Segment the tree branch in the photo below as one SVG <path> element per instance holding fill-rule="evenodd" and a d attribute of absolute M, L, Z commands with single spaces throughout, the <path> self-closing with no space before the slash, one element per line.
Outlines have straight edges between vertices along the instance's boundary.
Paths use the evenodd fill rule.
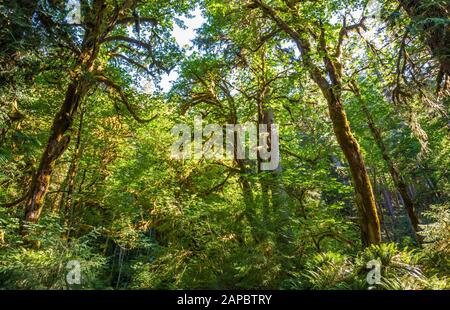
<path fill-rule="evenodd" d="M 335 52 L 334 56 L 338 59 L 341 57 L 342 53 L 342 44 L 344 39 L 348 34 L 348 33 L 352 31 L 356 31 L 360 29 L 366 30 L 364 23 L 367 18 L 366 16 L 363 16 L 359 22 L 355 24 L 347 26 L 346 23 L 346 17 L 344 17 L 343 25 L 339 33 L 338 41 Z"/>
<path fill-rule="evenodd" d="M 105 77 L 101 75 L 100 75 L 96 77 L 97 80 L 105 85 L 110 89 L 114 90 L 120 97 L 122 102 L 123 102 L 127 109 L 135 120 L 140 123 L 147 123 L 155 119 L 158 115 L 153 116 L 149 119 L 143 119 L 138 116 L 132 107 L 127 98 L 121 87 Z"/>
<path fill-rule="evenodd" d="M 122 54 L 113 52 L 109 54 L 112 57 L 116 57 L 120 58 L 124 60 L 130 64 L 142 69 L 143 70 L 148 74 L 152 74 L 151 73 L 146 66 Z"/>
<path fill-rule="evenodd" d="M 302 38 L 299 32 L 298 32 L 288 25 L 278 14 L 275 10 L 266 4 L 261 0 L 253 0 L 253 3 L 257 6 L 266 14 L 288 35 L 289 35 L 296 44 L 301 54 L 302 61 L 308 69 L 310 73 L 311 77 L 318 85 L 326 97 L 329 97 L 328 91 L 331 85 L 323 75 L 320 69 L 312 60 L 310 55 L 311 47 L 307 39 Z"/>
<path fill-rule="evenodd" d="M 108 42 L 121 41 L 129 43 L 145 49 L 152 55 L 153 55 L 153 47 L 149 44 L 145 42 L 136 39 L 121 35 L 114 35 L 116 36 L 111 36 L 107 37 L 100 41 L 100 43 Z"/>
<path fill-rule="evenodd" d="M 156 19 L 155 19 L 151 17 L 139 17 L 139 22 L 142 23 L 149 23 L 155 26 L 158 24 Z M 127 17 L 119 20 L 117 20 L 116 24 L 125 25 L 130 24 L 135 22 L 135 17 Z"/>

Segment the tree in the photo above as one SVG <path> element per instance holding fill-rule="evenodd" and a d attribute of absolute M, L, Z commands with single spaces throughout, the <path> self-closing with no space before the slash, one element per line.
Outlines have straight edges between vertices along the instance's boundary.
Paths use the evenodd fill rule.
<path fill-rule="evenodd" d="M 351 131 L 341 99 L 343 67 L 339 60 L 341 56 L 343 39 L 348 32 L 362 26 L 362 20 L 359 24 L 349 25 L 344 25 L 340 32 L 339 39 L 334 54 L 330 53 L 326 41 L 326 31 L 321 20 L 318 26 L 320 33 L 312 35 L 317 41 L 319 53 L 322 57 L 325 70 L 325 75 L 319 66 L 313 61 L 312 50 L 309 39 L 311 35 L 303 27 L 294 28 L 284 21 L 277 11 L 262 1 L 256 0 L 251 3 L 258 7 L 286 33 L 296 44 L 301 55 L 302 62 L 308 71 L 312 79 L 321 90 L 328 103 L 330 117 L 333 123 L 333 127 L 336 137 L 349 164 L 356 194 L 356 199 L 360 220 L 362 238 L 364 245 L 377 244 L 381 242 L 380 225 L 376 208 L 374 195 L 363 157 L 358 143 Z M 295 20 L 295 5 L 287 5 L 287 10 L 296 25 L 306 20 Z"/>
<path fill-rule="evenodd" d="M 405 15 L 399 1 L 336 0 L 326 1 L 258 0 L 200 0 L 193 3 L 181 0 L 74 0 L 19 1 L 1 3 L 0 55 L 0 287 L 12 289 L 373 289 L 450 289 L 448 244 L 450 144 L 448 126 L 449 81 L 426 40 L 445 23 L 436 11 L 447 7 L 438 0 L 416 2 L 414 11 L 419 17 Z M 261 141 L 247 141 L 244 157 L 237 149 L 239 125 L 277 124 L 277 135 L 272 137 L 262 128 L 251 127 L 250 137 L 259 130 Z M 364 271 L 375 261 L 383 262 L 381 284 L 370 284 Z M 81 284 L 68 283 L 65 270 L 77 260 L 81 266 Z M 194 157 L 174 155 L 176 146 L 195 153 Z M 81 3 L 73 19 L 68 4 Z M 270 146 L 270 164 L 264 153 L 248 152 L 265 149 Z M 181 146 L 177 131 L 192 142 Z M 210 156 L 209 150 L 226 152 L 226 156 Z M 377 4 L 382 4 L 379 15 L 370 13 Z M 29 211 L 24 221 L 23 201 Z M 199 136 L 199 115 L 204 126 Z"/>
<path fill-rule="evenodd" d="M 119 57 L 128 63 L 139 68 L 146 68 L 147 64 L 143 64 L 133 59 L 133 54 L 139 49 L 145 50 L 150 56 L 150 62 L 157 70 L 166 68 L 154 54 L 158 44 L 162 43 L 155 30 L 148 43 L 138 39 L 119 34 L 124 27 L 135 22 L 137 17 L 130 14 L 140 8 L 143 14 L 150 12 L 152 6 L 146 5 L 139 6 L 139 1 L 126 0 L 121 3 L 112 4 L 107 1 L 97 0 L 90 5 L 82 1 L 82 25 L 76 25 L 83 29 L 81 43 L 79 48 L 76 43 L 77 36 L 75 32 L 69 46 L 74 47 L 74 64 L 69 70 L 70 75 L 64 101 L 59 111 L 55 116 L 51 128 L 51 132 L 47 144 L 32 182 L 26 203 L 24 221 L 36 223 L 39 219 L 55 163 L 68 147 L 70 140 L 70 135 L 66 135 L 67 130 L 71 127 L 74 118 L 88 93 L 94 85 L 100 83 L 117 94 L 133 117 L 140 122 L 146 122 L 150 121 L 140 118 L 133 109 L 126 95 L 120 86 L 105 75 L 108 71 L 104 67 L 112 57 Z M 54 20 L 41 7 L 37 12 L 41 22 L 49 28 L 57 28 L 61 25 Z M 138 24 L 149 24 L 157 27 L 159 20 L 151 16 L 144 15 L 139 17 Z M 115 45 L 114 51 L 121 50 L 125 55 L 115 52 L 105 53 L 104 47 L 112 44 Z M 166 29 L 162 28 L 163 34 Z M 172 47 L 166 45 L 167 49 Z"/>
<path fill-rule="evenodd" d="M 437 59 L 441 66 L 440 70 L 448 76 L 450 76 L 450 24 L 448 18 L 450 11 L 450 4 L 446 1 L 433 1 L 403 0 L 399 0 L 400 4 L 410 17 L 416 26 L 422 33 L 424 40 L 429 47 L 434 57 Z"/>
<path fill-rule="evenodd" d="M 362 110 L 367 120 L 368 126 L 377 146 L 380 150 L 383 159 L 387 166 L 392 179 L 397 189 L 401 196 L 411 224 L 418 240 L 420 243 L 420 237 L 416 234 L 419 230 L 419 222 L 413 201 L 408 192 L 408 187 L 390 155 L 386 145 L 383 140 L 380 129 L 376 125 L 374 120 L 360 91 L 355 81 L 351 81 L 351 85 L 352 89 L 360 104 Z"/>

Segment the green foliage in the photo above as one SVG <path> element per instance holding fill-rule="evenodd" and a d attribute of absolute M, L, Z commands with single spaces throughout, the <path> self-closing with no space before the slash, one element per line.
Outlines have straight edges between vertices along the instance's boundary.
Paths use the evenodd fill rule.
<path fill-rule="evenodd" d="M 365 160 L 380 217 L 383 243 L 363 248 L 352 175 L 329 116 L 328 99 L 313 80 L 293 39 L 258 7 L 228 0 L 161 0 L 136 2 L 137 6 L 122 11 L 133 22 L 117 25 L 107 36 L 128 36 L 129 41 L 99 40 L 100 49 L 91 71 L 79 67 L 90 86 L 63 135 L 71 138 L 68 148 L 55 160 L 39 223 L 23 223 L 24 208 L 50 136 L 55 115 L 64 103 L 86 31 L 82 27 L 68 24 L 60 1 L 41 1 L 35 6 L 22 6 L 16 1 L 0 4 L 1 38 L 0 57 L 0 289 L 432 289 L 450 289 L 450 223 L 449 194 L 450 143 L 448 137 L 448 79 L 439 69 L 439 61 L 429 51 L 422 34 L 447 25 L 445 18 L 427 15 L 440 1 L 421 1 L 425 14 L 415 20 L 398 10 L 397 1 L 381 1 L 381 15 L 364 20 L 366 26 L 342 34 L 342 24 L 357 21 L 360 14 L 368 14 L 366 1 L 298 1 L 264 0 L 293 29 L 306 29 L 304 40 L 312 43 L 307 64 L 315 66 L 320 74 L 326 71 L 325 55 L 342 66 L 340 84 L 332 89 L 338 95 Z M 261 172 L 255 159 L 172 159 L 169 150 L 177 138 L 170 133 L 175 124 L 194 125 L 194 116 L 202 116 L 205 124 L 259 124 L 271 111 L 279 128 L 281 169 Z M 179 47 L 172 31 L 197 6 L 204 18 L 191 47 Z M 421 223 L 422 244 L 417 243 L 394 178 L 396 172 L 406 184 Z M 81 267 L 81 284 L 67 284 L 68 261 L 77 260 Z M 371 260 L 380 262 L 381 283 L 370 285 L 367 280 Z M 159 83 L 172 69 L 179 73 L 170 91 L 163 93 Z M 124 93 L 97 81 L 98 77 L 105 75 Z M 98 13 L 84 0 L 83 17 Z M 119 1 L 106 1 L 105 14 L 109 16 Z M 152 85 L 152 92 L 144 92 L 144 83 Z M 136 120 L 154 117 L 149 123 Z M 327 84 L 333 78 L 324 74 Z M 142 21 L 136 25 L 135 13 Z"/>
<path fill-rule="evenodd" d="M 424 253 L 418 250 L 410 250 L 407 248 L 399 250 L 394 243 L 385 243 L 387 244 L 374 245 L 361 252 L 351 255 L 332 252 L 328 252 L 318 253 L 312 256 L 306 263 L 303 270 L 294 274 L 290 279 L 285 282 L 284 287 L 288 289 L 317 289 L 321 290 L 340 289 L 376 289 L 399 290 L 436 289 L 448 289 L 449 285 L 448 277 L 444 275 L 439 276 L 437 272 L 429 272 L 429 262 L 423 259 Z M 373 266 L 368 269 L 368 262 L 376 261 L 380 263 L 380 283 L 369 285 L 367 278 L 369 272 Z"/>
<path fill-rule="evenodd" d="M 346 257 L 338 253 L 327 252 L 314 255 L 306 264 L 306 272 L 305 276 L 306 280 L 306 286 L 312 289 L 336 289 L 345 288 L 345 281 L 351 271 L 351 265 L 346 261 Z"/>
<path fill-rule="evenodd" d="M 429 208 L 431 209 L 424 214 L 433 222 L 422 226 L 422 230 L 420 233 L 424 238 L 424 255 L 422 259 L 427 265 L 431 272 L 450 274 L 450 208 L 446 205 L 436 205 Z"/>
<path fill-rule="evenodd" d="M 18 244 L 17 240 L 11 240 L 10 238 L 18 228 L 15 224 L 2 222 L 2 230 L 6 236 L 5 242 L 0 245 L 0 287 L 11 289 L 84 289 L 104 287 L 104 283 L 100 280 L 100 276 L 104 271 L 107 261 L 105 257 L 96 252 L 94 245 L 96 239 L 99 235 L 99 229 L 95 230 L 79 238 L 63 236 L 67 234 L 59 223 L 59 217 L 47 217 L 42 219 L 42 223 L 33 227 L 34 234 L 40 236 L 34 238 L 31 243 L 35 246 L 31 247 Z M 79 261 L 81 268 L 81 284 L 69 284 L 66 280 L 66 276 L 69 270 L 67 264 L 71 260 Z"/>

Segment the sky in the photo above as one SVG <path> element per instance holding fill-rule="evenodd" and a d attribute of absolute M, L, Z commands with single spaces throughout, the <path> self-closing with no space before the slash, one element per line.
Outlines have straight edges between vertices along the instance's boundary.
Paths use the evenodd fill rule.
<path fill-rule="evenodd" d="M 185 23 L 186 29 L 181 28 L 175 24 L 172 34 L 175 38 L 177 42 L 180 47 L 185 47 L 188 49 L 193 46 L 192 41 L 196 35 L 196 29 L 200 28 L 206 20 L 202 15 L 200 9 L 196 8 L 192 13 L 191 11 L 192 18 L 182 17 L 184 16 L 177 16 Z M 178 78 L 177 67 L 169 74 L 165 74 L 161 77 L 161 81 L 158 85 L 162 88 L 163 92 L 167 92 L 171 89 L 172 83 Z M 352 14 L 356 19 L 357 21 L 361 18 L 357 16 L 361 16 L 363 10 L 352 12 Z M 371 14 L 376 14 L 377 10 L 379 10 L 379 7 L 373 7 L 373 3 L 371 9 Z M 338 15 L 336 15 L 331 22 L 341 22 Z M 296 55 L 299 56 L 299 53 L 297 49 L 295 49 Z M 342 13 L 345 14 L 344 10 Z M 368 36 L 371 37 L 371 34 Z"/>
<path fill-rule="evenodd" d="M 175 24 L 172 34 L 180 47 L 185 47 L 187 51 L 188 49 L 193 46 L 192 40 L 196 37 L 196 29 L 200 28 L 206 20 L 201 13 L 201 11 L 198 7 L 190 13 L 191 18 L 184 16 L 177 16 L 177 18 L 183 21 L 186 27 L 185 29 L 182 28 Z M 79 1 L 75 0 L 69 0 L 67 4 L 67 8 L 69 12 L 67 16 L 67 21 L 70 23 L 79 23 L 80 15 L 80 8 Z M 168 74 L 162 74 L 159 86 L 162 88 L 163 92 L 167 92 L 171 89 L 172 83 L 178 78 L 177 67 Z M 144 78 L 139 81 L 139 83 L 144 90 L 144 92 L 151 94 L 153 89 L 153 82 L 152 82 Z M 133 31 L 133 26 L 130 26 L 128 30 L 131 34 Z M 188 50 L 186 54 L 190 54 Z"/>
<path fill-rule="evenodd" d="M 195 38 L 196 34 L 195 30 L 201 27 L 204 22 L 205 22 L 205 18 L 201 14 L 201 10 L 197 7 L 191 14 L 194 18 L 179 17 L 184 23 L 187 29 L 183 29 L 176 25 L 174 27 L 172 33 L 180 47 L 192 47 L 192 40 Z M 177 69 L 176 67 L 169 75 L 165 74 L 162 77 L 160 84 L 160 86 L 164 92 L 168 92 L 170 89 L 172 84 L 171 83 L 176 80 L 179 75 L 176 71 Z"/>

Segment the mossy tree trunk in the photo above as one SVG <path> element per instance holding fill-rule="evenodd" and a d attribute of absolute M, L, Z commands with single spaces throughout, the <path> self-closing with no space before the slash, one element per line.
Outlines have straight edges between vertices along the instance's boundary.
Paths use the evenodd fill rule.
<path fill-rule="evenodd" d="M 66 188 L 67 188 L 64 206 L 65 206 L 64 211 L 67 215 L 69 211 L 73 212 L 73 205 L 74 207 L 73 201 L 75 190 L 75 185 L 78 172 L 79 163 L 82 156 L 83 151 L 83 147 L 81 144 L 81 139 L 83 123 L 84 113 L 84 109 L 80 112 L 79 121 L 79 125 L 78 127 L 75 148 L 71 161 L 67 175 L 67 184 Z"/>
<path fill-rule="evenodd" d="M 65 134 L 70 127 L 81 100 L 89 87 L 84 82 L 74 81 L 69 86 L 66 93 L 65 101 L 60 110 L 56 115 L 51 128 L 51 134 L 48 140 L 47 145 L 41 158 L 39 167 L 32 181 L 30 195 L 26 203 L 24 222 L 31 222 L 36 223 L 39 219 L 42 210 L 44 199 L 50 183 L 50 178 L 57 159 L 62 155 L 67 148 L 71 137 Z"/>
<path fill-rule="evenodd" d="M 45 197 L 49 187 L 52 173 L 56 162 L 68 147 L 70 140 L 70 136 L 66 134 L 70 127 L 82 101 L 88 91 L 95 83 L 88 77 L 94 70 L 94 63 L 97 58 L 99 51 L 101 37 L 106 35 L 105 26 L 111 29 L 111 25 L 106 26 L 104 19 L 104 13 L 107 6 L 101 1 L 95 1 L 86 22 L 90 27 L 86 30 L 83 41 L 81 51 L 77 57 L 76 64 L 71 72 L 71 78 L 65 94 L 65 99 L 57 114 L 55 116 L 51 128 L 51 132 L 45 149 L 42 155 L 39 166 L 33 178 L 25 208 L 24 222 L 37 223 L 41 214 Z M 26 228 L 21 232 L 26 236 Z"/>
<path fill-rule="evenodd" d="M 419 230 L 419 221 L 415 209 L 414 203 L 408 192 L 408 186 L 404 180 L 394 162 L 389 154 L 388 150 L 382 138 L 381 133 L 374 120 L 363 98 L 362 97 L 356 82 L 351 82 L 352 88 L 360 104 L 361 109 L 365 116 L 370 131 L 375 142 L 381 153 L 383 159 L 387 166 L 393 182 L 402 199 L 413 230 L 416 235 L 416 239 L 420 242 L 420 237 L 416 234 Z"/>
<path fill-rule="evenodd" d="M 355 25 L 343 27 L 339 35 L 339 42 L 332 56 L 325 40 L 325 30 L 320 23 L 316 26 L 320 31 L 319 35 L 314 37 L 317 43 L 318 53 L 322 55 L 323 63 L 325 70 L 318 66 L 312 58 L 311 34 L 303 28 L 292 27 L 279 15 L 277 11 L 261 0 L 254 0 L 254 4 L 258 7 L 283 31 L 295 42 L 301 55 L 301 61 L 311 77 L 320 89 L 326 100 L 331 121 L 336 138 L 347 160 L 351 173 L 356 196 L 356 202 L 361 231 L 361 237 L 363 245 L 377 244 L 381 242 L 380 222 L 378 216 L 375 200 L 370 180 L 359 145 L 352 132 L 341 100 L 342 80 L 342 73 L 343 69 L 340 60 L 342 52 L 342 42 L 345 36 L 350 31 L 356 29 L 362 25 Z M 291 13 L 294 19 L 296 15 L 295 11 Z"/>
<path fill-rule="evenodd" d="M 329 112 L 333 125 L 334 132 L 338 142 L 348 162 L 356 195 L 356 203 L 358 210 L 363 245 L 377 244 L 381 242 L 380 227 L 380 223 L 378 217 L 375 200 L 369 176 L 366 168 L 364 159 L 357 141 L 351 131 L 345 112 L 339 99 L 332 95 L 327 99 Z"/>

